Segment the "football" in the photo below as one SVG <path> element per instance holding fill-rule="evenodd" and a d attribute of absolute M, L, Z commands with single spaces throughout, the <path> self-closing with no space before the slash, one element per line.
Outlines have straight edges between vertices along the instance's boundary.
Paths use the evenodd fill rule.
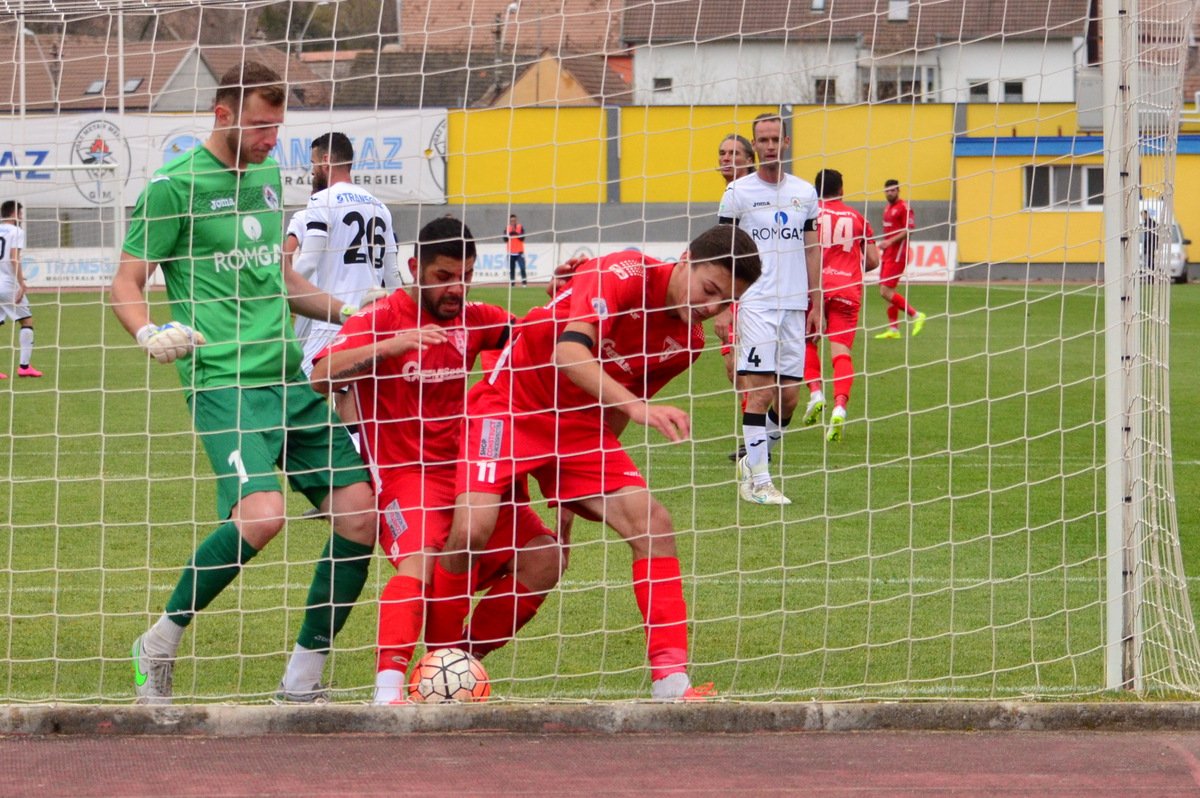
<path fill-rule="evenodd" d="M 408 687 L 409 699 L 417 703 L 477 702 L 486 701 L 490 694 L 490 685 L 487 674 L 480 661 L 465 651 L 455 648 L 443 648 L 428 652 L 414 665 L 409 677 Z"/>

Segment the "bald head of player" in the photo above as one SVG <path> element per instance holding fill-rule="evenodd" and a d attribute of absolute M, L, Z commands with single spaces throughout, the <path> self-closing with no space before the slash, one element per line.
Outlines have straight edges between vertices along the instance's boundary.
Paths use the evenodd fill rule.
<path fill-rule="evenodd" d="M 409 259 L 409 269 L 415 281 L 409 292 L 425 313 L 439 320 L 449 320 L 462 314 L 470 284 L 473 278 L 476 255 L 476 247 L 471 230 L 460 220 L 446 215 L 430 222 L 419 231 L 414 257 Z"/>
<path fill-rule="evenodd" d="M 673 270 L 668 287 L 667 300 L 683 320 L 697 324 L 719 313 L 740 296 L 761 274 L 761 263 L 757 247 L 749 234 L 735 225 L 719 224 L 705 231 L 694 239 Z"/>

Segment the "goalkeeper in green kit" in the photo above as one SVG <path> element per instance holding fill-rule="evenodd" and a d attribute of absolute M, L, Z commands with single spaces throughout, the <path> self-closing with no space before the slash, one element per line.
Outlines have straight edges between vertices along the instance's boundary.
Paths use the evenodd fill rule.
<path fill-rule="evenodd" d="M 283 467 L 291 486 L 333 519 L 333 534 L 316 566 L 302 627 L 279 689 L 280 700 L 312 702 L 326 697 L 319 682 L 330 647 L 365 583 L 376 534 L 375 501 L 367 473 L 346 432 L 322 398 L 311 389 L 300 367 L 302 354 L 292 332 L 288 309 L 326 321 L 340 321 L 342 305 L 281 265 L 282 190 L 279 166 L 269 157 L 283 119 L 287 90 L 277 74 L 263 65 L 248 61 L 223 75 L 214 100 L 214 129 L 204 144 L 167 163 L 151 179 L 135 208 L 111 291 L 112 310 L 153 360 L 177 366 L 196 431 L 217 475 L 218 513 L 223 522 L 202 541 L 184 568 L 162 616 L 133 644 L 132 655 L 138 703 L 170 703 L 175 656 L 186 626 L 285 525 L 285 503 L 276 467 Z M 173 321 L 160 326 L 151 321 L 144 288 L 157 266 L 163 270 Z"/>

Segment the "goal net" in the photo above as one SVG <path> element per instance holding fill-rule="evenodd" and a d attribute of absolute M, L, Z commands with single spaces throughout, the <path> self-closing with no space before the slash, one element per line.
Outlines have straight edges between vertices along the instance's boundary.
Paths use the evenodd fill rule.
<path fill-rule="evenodd" d="M 159 617 L 194 549 L 218 526 L 218 486 L 174 370 L 151 361 L 114 317 L 108 292 L 134 205 L 158 169 L 209 138 L 220 75 L 248 59 L 268 65 L 288 82 L 287 111 L 272 156 L 281 167 L 284 222 L 309 200 L 314 137 L 344 131 L 354 143 L 353 180 L 390 207 L 405 281 L 418 229 L 447 214 L 465 221 L 479 243 L 471 297 L 521 315 L 547 302 L 546 286 L 558 263 L 632 248 L 669 262 L 716 221 L 725 186 L 718 151 L 757 145 L 754 120 L 765 113 L 784 120 L 783 170 L 810 182 L 824 168 L 842 173 L 844 204 L 864 215 L 878 243 L 905 226 L 894 198 L 911 210 L 907 253 L 888 243 L 883 270 L 866 272 L 852 338 L 819 339 L 820 382 L 800 382 L 800 401 L 767 465 L 788 506 L 745 501 L 735 454 L 745 421 L 711 324 L 702 356 L 653 400 L 688 412 L 691 436 L 677 444 L 634 422 L 620 438 L 674 525 L 689 623 L 689 674 L 735 700 L 1076 698 L 1130 692 L 1163 698 L 1200 692 L 1200 659 L 1190 590 L 1199 485 L 1195 355 L 1200 299 L 1186 282 L 1200 223 L 1192 176 L 1200 177 L 1194 3 L 1189 0 L 1067 0 L 1046 4 L 857 0 L 549 2 L 140 2 L 9 0 L 0 19 L 0 198 L 24 204 L 22 265 L 33 323 L 32 358 L 16 304 L 0 334 L 0 542 L 0 703 L 133 701 L 130 645 Z M 651 676 L 628 544 L 606 527 L 580 517 L 571 530 L 565 573 L 514 639 L 485 657 L 494 701 L 624 700 L 649 697 Z M 303 619 L 314 570 L 331 533 L 301 494 L 287 492 L 284 529 L 187 628 L 174 665 L 174 700 L 262 702 L 274 695 Z M 372 700 L 380 594 L 395 570 L 378 547 L 366 583 L 322 673 L 335 701 Z M 167 323 L 172 312 L 158 278 L 147 287 L 153 321 Z M 524 267 L 512 264 L 510 220 L 524 226 Z M 533 507 L 552 528 L 557 511 L 533 482 Z M 825 407 L 809 413 L 811 388 L 821 388 Z"/>

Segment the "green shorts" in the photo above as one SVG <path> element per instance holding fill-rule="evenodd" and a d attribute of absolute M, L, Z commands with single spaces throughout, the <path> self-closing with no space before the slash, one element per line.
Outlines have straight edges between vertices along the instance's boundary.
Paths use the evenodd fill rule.
<path fill-rule="evenodd" d="M 366 469 L 347 432 L 328 403 L 305 383 L 247 388 L 224 388 L 197 390 L 188 399 L 195 429 L 205 448 L 218 480 L 218 514 L 223 520 L 244 496 L 260 491 L 281 492 L 276 466 L 283 469 L 292 488 L 304 494 L 314 506 L 319 506 L 332 489 L 370 480 Z"/>

